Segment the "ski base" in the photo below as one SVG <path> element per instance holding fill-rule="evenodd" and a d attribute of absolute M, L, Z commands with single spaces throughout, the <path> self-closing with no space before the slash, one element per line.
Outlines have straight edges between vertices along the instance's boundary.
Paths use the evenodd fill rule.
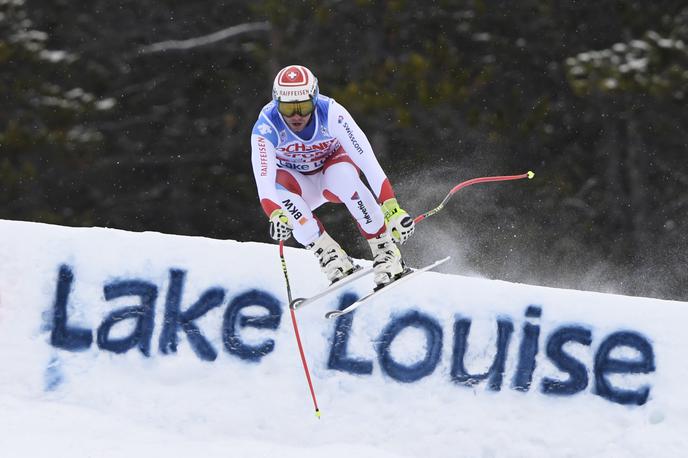
<path fill-rule="evenodd" d="M 415 276 L 427 271 L 431 270 L 448 261 L 451 257 L 446 257 L 427 266 L 405 273 L 400 277 L 388 284 L 375 290 L 362 298 L 343 309 L 330 311 L 325 314 L 325 317 L 329 319 L 338 317 L 351 312 L 363 304 L 371 300 L 378 295 L 406 281 Z"/>
<path fill-rule="evenodd" d="M 294 298 L 289 305 L 294 310 L 301 308 L 314 302 L 323 297 L 328 295 L 333 292 L 338 290 L 358 279 L 369 274 L 373 273 L 373 266 L 365 267 L 357 266 L 353 273 L 333 283 L 319 293 L 307 298 Z"/>

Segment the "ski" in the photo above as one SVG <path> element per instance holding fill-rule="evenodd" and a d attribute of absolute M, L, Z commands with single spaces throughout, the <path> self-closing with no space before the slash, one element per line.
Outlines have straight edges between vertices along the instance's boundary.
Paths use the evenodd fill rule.
<path fill-rule="evenodd" d="M 307 298 L 294 298 L 289 305 L 294 310 L 301 308 L 314 302 L 323 297 L 328 295 L 333 292 L 340 289 L 358 279 L 369 274 L 373 273 L 373 266 L 365 267 L 359 267 L 351 274 L 331 284 L 327 288 L 316 294 Z"/>
<path fill-rule="evenodd" d="M 415 276 L 427 271 L 431 270 L 448 261 L 451 257 L 446 257 L 419 269 L 411 270 L 392 282 L 374 291 L 341 310 L 336 310 L 330 311 L 325 314 L 325 318 L 335 318 L 345 314 L 349 313 L 380 294 L 393 288 Z"/>

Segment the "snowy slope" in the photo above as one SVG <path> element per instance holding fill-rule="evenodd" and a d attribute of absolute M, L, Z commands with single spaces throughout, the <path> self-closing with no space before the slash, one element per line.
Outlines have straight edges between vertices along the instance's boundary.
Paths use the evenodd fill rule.
<path fill-rule="evenodd" d="M 323 319 L 325 311 L 345 304 L 371 289 L 371 278 L 363 279 L 332 298 L 298 311 L 297 318 L 323 418 L 316 418 L 296 346 L 276 246 L 95 228 L 81 229 L 0 220 L 0 457 L 47 456 L 137 457 L 141 456 L 270 457 L 500 457 L 579 456 L 604 457 L 688 457 L 688 400 L 685 325 L 688 320 L 688 303 L 538 287 L 438 273 L 427 273 L 383 295 L 380 299 L 337 321 Z M 300 297 L 310 295 L 327 285 L 310 253 L 288 247 L 286 255 L 293 292 Z"/>

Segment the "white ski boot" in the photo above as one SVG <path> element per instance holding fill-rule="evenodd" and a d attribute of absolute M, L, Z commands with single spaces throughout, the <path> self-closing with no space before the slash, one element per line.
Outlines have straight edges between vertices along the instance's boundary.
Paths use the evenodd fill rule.
<path fill-rule="evenodd" d="M 402 260 L 400 251 L 394 242 L 390 234 L 386 232 L 375 238 L 368 240 L 373 255 L 374 261 L 373 265 L 374 269 L 374 281 L 376 285 L 376 290 L 392 282 L 403 274 L 405 270 L 405 266 Z"/>
<path fill-rule="evenodd" d="M 323 232 L 321 236 L 314 242 L 306 246 L 307 249 L 313 251 L 318 260 L 322 270 L 326 275 L 329 280 L 333 283 L 345 277 L 354 271 L 355 267 L 351 259 L 335 240 L 332 239 L 327 232 Z"/>

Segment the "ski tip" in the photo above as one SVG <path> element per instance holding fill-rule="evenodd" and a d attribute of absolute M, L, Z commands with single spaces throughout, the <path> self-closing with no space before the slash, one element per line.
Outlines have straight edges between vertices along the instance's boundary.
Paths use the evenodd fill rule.
<path fill-rule="evenodd" d="M 341 315 L 341 312 L 339 311 L 330 311 L 325 314 L 325 318 L 329 319 L 334 318 L 335 318 Z"/>
<path fill-rule="evenodd" d="M 431 266 L 431 268 L 433 268 L 441 265 L 445 263 L 451 259 L 451 255 L 436 261 Z M 430 270 L 429 268 L 428 270 Z"/>
<path fill-rule="evenodd" d="M 528 179 L 533 179 L 535 175 L 536 174 L 532 171 L 528 171 L 527 174 Z"/>
<path fill-rule="evenodd" d="M 321 414 L 319 409 L 316 409 L 315 412 L 316 417 L 319 419 L 321 419 Z"/>
<path fill-rule="evenodd" d="M 300 305 L 307 299 L 303 298 L 295 298 L 297 299 L 293 299 L 289 304 L 289 307 L 293 310 L 295 310 L 300 307 Z"/>

